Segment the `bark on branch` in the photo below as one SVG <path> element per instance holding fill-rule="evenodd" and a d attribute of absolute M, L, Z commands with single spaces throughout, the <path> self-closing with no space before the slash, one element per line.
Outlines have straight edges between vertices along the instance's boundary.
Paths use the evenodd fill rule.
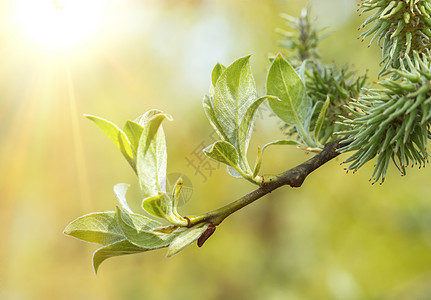
<path fill-rule="evenodd" d="M 214 226 L 218 225 L 227 217 L 236 211 L 246 206 L 267 194 L 282 186 L 287 185 L 294 187 L 300 187 L 303 183 L 307 176 L 315 170 L 331 160 L 340 154 L 337 150 L 346 145 L 346 144 L 341 141 L 337 141 L 326 144 L 323 150 L 305 162 L 276 176 L 270 176 L 264 177 L 265 180 L 261 187 L 226 205 L 217 209 L 201 215 L 187 217 L 189 220 L 189 225 L 192 226 L 204 222 L 210 223 Z"/>

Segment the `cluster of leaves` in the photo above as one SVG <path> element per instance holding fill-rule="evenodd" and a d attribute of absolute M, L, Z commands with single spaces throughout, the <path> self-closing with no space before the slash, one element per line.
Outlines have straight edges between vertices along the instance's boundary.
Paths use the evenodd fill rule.
<path fill-rule="evenodd" d="M 181 216 L 177 211 L 178 201 L 183 183 L 180 177 L 170 193 L 166 191 L 167 154 L 165 136 L 161 125 L 164 119 L 172 120 L 171 116 L 158 110 L 151 110 L 133 121 L 128 120 L 122 130 L 111 122 L 99 117 L 87 115 L 114 143 L 122 153 L 137 176 L 143 200 L 142 207 L 149 215 L 163 219 L 168 225 L 135 213 L 130 208 L 125 197 L 129 184 L 120 183 L 114 186 L 114 192 L 120 204 L 116 211 L 92 213 L 81 217 L 70 223 L 64 232 L 69 235 L 85 241 L 98 243 L 102 246 L 93 254 L 93 265 L 96 272 L 101 262 L 110 257 L 169 247 L 167 256 L 172 256 L 196 240 L 200 247 L 214 231 L 216 224 L 211 224 L 198 216 L 192 219 Z M 264 183 L 262 177 L 258 175 L 262 161 L 263 151 L 271 145 L 292 144 L 306 146 L 316 146 L 314 138 L 310 136 L 308 128 L 312 109 L 310 99 L 306 94 L 304 84 L 297 73 L 282 56 L 278 55 L 273 61 L 269 70 L 267 80 L 267 96 L 258 97 L 250 65 L 250 56 L 240 58 L 227 67 L 217 63 L 212 73 L 212 82 L 209 95 L 204 96 L 203 107 L 209 121 L 221 139 L 203 150 L 208 157 L 228 165 L 228 171 L 232 176 L 241 177 L 260 186 Z M 283 120 L 296 127 L 302 138 L 308 144 L 302 144 L 298 141 L 281 139 L 266 144 L 258 148 L 255 166 L 251 168 L 247 159 L 247 152 L 257 109 L 267 99 L 275 114 Z M 315 125 L 315 134 L 318 135 L 323 122 L 323 112 Z"/>
<path fill-rule="evenodd" d="M 348 170 L 357 170 L 366 163 L 377 156 L 375 169 L 372 176 L 375 182 L 384 179 L 390 160 L 394 161 L 396 167 L 405 175 L 407 165 L 414 164 L 424 165 L 429 157 L 426 149 L 431 119 L 431 60 L 429 56 L 429 1 L 413 0 L 370 0 L 361 4 L 364 10 L 379 10 L 363 24 L 377 20 L 376 25 L 362 36 L 374 35 L 373 39 L 383 39 L 383 57 L 385 74 L 392 75 L 380 83 L 380 88 L 364 89 L 366 77 L 356 77 L 348 67 L 327 66 L 319 61 L 317 47 L 320 29 L 316 29 L 306 9 L 298 20 L 289 16 L 284 16 L 292 27 L 298 31 L 298 36 L 282 33 L 291 40 L 283 45 L 299 52 L 297 57 L 304 62 L 296 62 L 293 66 L 279 54 L 272 61 L 267 74 L 265 97 L 258 97 L 250 63 L 250 55 L 240 58 L 227 67 L 217 64 L 213 70 L 209 95 L 204 96 L 203 107 L 208 120 L 219 136 L 219 140 L 204 149 L 204 153 L 211 158 L 227 165 L 229 174 L 235 177 L 241 177 L 259 186 L 265 185 L 264 177 L 259 174 L 264 150 L 271 145 L 296 145 L 303 149 L 319 151 L 331 137 L 343 139 L 343 146 L 338 152 L 355 151 L 345 162 L 350 164 Z M 167 257 L 174 255 L 195 241 L 201 246 L 219 224 L 209 217 L 212 212 L 192 217 L 183 217 L 176 211 L 183 183 L 180 177 L 170 192 L 166 191 L 167 154 L 165 136 L 161 124 L 165 119 L 172 120 L 171 116 L 158 110 L 151 110 L 133 121 L 128 120 L 122 130 L 111 122 L 95 116 L 87 116 L 114 142 L 137 175 L 142 198 L 142 207 L 149 216 L 163 219 L 164 223 L 133 212 L 126 201 L 126 195 L 129 185 L 121 182 L 113 187 L 120 206 L 114 211 L 92 213 L 82 216 L 69 224 L 63 232 L 84 241 L 97 243 L 102 246 L 93 254 L 93 265 L 96 272 L 103 261 L 110 257 L 141 252 L 168 247 Z M 289 133 L 295 139 L 282 139 L 270 142 L 257 149 L 257 156 L 253 169 L 249 164 L 247 154 L 256 111 L 266 99 L 275 114 L 290 128 Z M 397 69 L 385 70 L 390 66 L 396 65 Z M 334 123 L 336 114 L 339 119 Z"/>
<path fill-rule="evenodd" d="M 93 254 L 93 265 L 96 273 L 100 264 L 109 257 L 142 252 L 165 247 L 169 247 L 167 256 L 172 256 L 198 239 L 207 229 L 210 224 L 202 223 L 189 228 L 188 221 L 177 213 L 177 205 L 182 186 L 181 177 L 176 183 L 171 193 L 166 192 L 166 177 L 167 157 L 165 137 L 161 124 L 164 119 L 172 120 L 171 116 L 158 110 L 151 110 L 133 121 L 128 120 L 122 130 L 110 121 L 94 116 L 86 116 L 98 125 L 120 150 L 137 175 L 143 199 L 142 204 L 143 209 L 150 215 L 164 219 L 171 224 L 167 226 L 157 221 L 135 213 L 130 208 L 125 197 L 129 184 L 121 183 L 114 186 L 114 192 L 120 204 L 116 211 L 93 213 L 82 216 L 69 224 L 64 231 L 68 235 L 75 237 L 84 241 L 97 243 L 102 246 Z"/>
<path fill-rule="evenodd" d="M 315 137 L 319 135 L 324 119 L 324 115 L 327 105 L 320 107 L 320 112 L 317 119 L 313 124 L 314 137 L 310 133 L 310 127 L 313 108 L 311 100 L 306 93 L 304 83 L 294 69 L 282 56 L 278 55 L 272 62 L 268 72 L 266 85 L 267 95 L 258 98 L 250 66 L 250 56 L 243 57 L 234 62 L 227 68 L 220 64 L 216 65 L 212 73 L 212 82 L 209 95 L 204 96 L 203 105 L 208 119 L 220 138 L 220 140 L 204 149 L 205 154 L 209 157 L 227 165 L 229 173 L 235 177 L 242 177 L 258 185 L 262 185 L 262 177 L 258 175 L 262 161 L 263 150 L 272 145 L 296 145 L 308 148 L 321 146 Z M 254 116 L 259 106 L 266 98 L 274 112 L 280 119 L 294 127 L 299 134 L 298 140 L 288 139 L 281 139 L 266 144 L 258 148 L 256 162 L 252 170 L 246 158 L 249 141 L 251 137 Z"/>
<path fill-rule="evenodd" d="M 319 118 L 319 114 L 324 108 L 325 112 L 321 131 L 315 138 L 319 146 L 323 145 L 332 139 L 332 134 L 339 131 L 341 126 L 335 122 L 337 116 L 340 115 L 349 118 L 353 117 L 349 109 L 344 107 L 351 98 L 357 98 L 360 94 L 362 88 L 366 85 L 367 76 L 356 76 L 355 72 L 347 65 L 340 67 L 333 64 L 324 64 L 318 59 L 320 58 L 318 46 L 319 42 L 325 37 L 322 32 L 325 28 L 316 26 L 316 20 L 310 17 L 310 10 L 303 9 L 300 17 L 296 18 L 282 13 L 282 17 L 288 21 L 286 24 L 293 31 L 288 31 L 281 29 L 277 29 L 284 39 L 278 43 L 284 48 L 297 52 L 288 58 L 294 62 L 294 66 L 302 77 L 305 84 L 307 95 L 311 102 L 313 108 L 313 112 L 310 121 L 312 129 Z M 283 130 L 290 136 L 294 136 L 297 132 L 296 127 L 293 127 L 288 124 L 283 124 Z"/>
<path fill-rule="evenodd" d="M 431 1 L 427 0 L 363 0 L 360 6 L 362 12 L 375 11 L 372 15 L 365 20 L 361 26 L 362 28 L 371 23 L 375 22 L 371 28 L 361 34 L 363 41 L 366 37 L 371 36 L 370 45 L 377 39 L 379 44 L 382 49 L 382 59 L 383 67 L 379 75 L 385 74 L 390 67 L 397 68 L 401 66 L 400 61 L 406 57 L 411 56 L 414 51 L 428 55 L 431 43 L 431 32 L 430 28 L 431 24 Z"/>

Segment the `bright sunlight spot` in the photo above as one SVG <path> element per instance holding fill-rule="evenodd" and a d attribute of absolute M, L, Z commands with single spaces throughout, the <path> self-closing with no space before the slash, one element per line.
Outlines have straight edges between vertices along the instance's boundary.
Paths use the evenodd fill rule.
<path fill-rule="evenodd" d="M 21 30 L 26 36 L 39 44 L 50 48 L 61 49 L 68 49 L 74 47 L 81 46 L 95 37 L 102 22 L 103 10 L 103 1 L 98 0 L 14 0 L 15 19 Z"/>

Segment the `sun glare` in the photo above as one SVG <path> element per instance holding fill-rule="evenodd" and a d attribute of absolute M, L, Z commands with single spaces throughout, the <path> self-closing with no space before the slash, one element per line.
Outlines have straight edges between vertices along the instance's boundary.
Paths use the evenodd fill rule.
<path fill-rule="evenodd" d="M 52 48 L 67 49 L 84 44 L 96 36 L 97 32 L 100 27 L 102 19 L 102 12 L 103 2 L 99 0 L 14 0 L 16 20 L 21 30 L 26 36 L 39 44 Z"/>

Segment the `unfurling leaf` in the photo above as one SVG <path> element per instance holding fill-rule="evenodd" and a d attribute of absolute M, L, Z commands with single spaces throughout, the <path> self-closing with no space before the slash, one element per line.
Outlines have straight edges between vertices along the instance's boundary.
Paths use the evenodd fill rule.
<path fill-rule="evenodd" d="M 132 148 L 131 144 L 125 133 L 117 126 L 113 123 L 105 119 L 96 116 L 90 115 L 83 115 L 87 118 L 95 123 L 114 143 L 122 153 L 123 155 L 136 172 L 136 165 L 134 152 Z"/>
<path fill-rule="evenodd" d="M 217 63 L 212 72 L 212 86 L 215 87 L 218 79 L 222 73 L 226 70 L 226 67 L 223 65 L 219 63 Z"/>
<path fill-rule="evenodd" d="M 178 214 L 177 210 L 178 204 L 180 197 L 181 189 L 182 191 L 183 182 L 182 178 L 178 178 L 178 179 L 175 184 L 172 191 L 172 202 L 173 212 L 178 219 L 184 220 L 184 218 Z"/>
<path fill-rule="evenodd" d="M 258 147 L 258 152 L 257 156 L 253 173 L 253 178 L 257 176 L 260 169 L 262 163 L 263 155 L 264 150 L 270 146 L 275 145 L 290 145 L 303 146 L 299 141 L 288 139 L 281 139 L 265 144 L 262 148 Z"/>
<path fill-rule="evenodd" d="M 139 124 L 133 121 L 128 120 L 125 125 L 123 129 L 124 133 L 125 133 L 129 140 L 135 155 L 136 155 L 139 143 L 139 141 L 143 131 L 143 127 Z"/>
<path fill-rule="evenodd" d="M 262 162 L 262 148 L 260 147 L 258 147 L 258 150 L 255 165 L 253 171 L 253 178 L 257 176 L 260 170 Z"/>
<path fill-rule="evenodd" d="M 178 203 L 177 204 L 178 200 L 183 184 L 183 182 L 182 178 L 178 178 L 178 179 L 174 185 L 172 192 L 172 197 L 174 201 L 174 207 L 177 207 Z"/>
<path fill-rule="evenodd" d="M 187 226 L 188 222 L 177 213 L 176 208 L 172 199 L 165 193 L 159 192 L 159 194 L 155 196 L 147 198 L 143 200 L 142 205 L 143 209 L 153 216 L 159 217 L 165 219 L 171 223 L 178 226 Z"/>
<path fill-rule="evenodd" d="M 130 186 L 129 184 L 123 183 L 119 183 L 114 186 L 114 193 L 122 208 L 123 209 L 129 213 L 133 213 L 127 202 L 126 197 L 125 198 L 128 189 Z"/>
<path fill-rule="evenodd" d="M 199 224 L 186 230 L 178 235 L 172 242 L 168 248 L 167 257 L 171 257 L 176 254 L 180 252 L 186 247 L 200 238 L 200 237 L 207 229 L 210 224 L 209 223 L 205 223 L 203 224 Z"/>
<path fill-rule="evenodd" d="M 262 148 L 262 152 L 267 148 L 270 146 L 277 145 L 288 145 L 305 146 L 298 141 L 290 139 L 281 139 L 265 144 Z"/>
<path fill-rule="evenodd" d="M 330 102 L 330 100 L 329 96 L 328 96 L 318 116 L 314 130 L 314 137 L 317 144 L 318 142 L 319 135 L 323 124 L 325 116 L 325 114 Z"/>
<path fill-rule="evenodd" d="M 157 196 L 160 192 L 165 193 L 166 191 L 166 180 L 167 158 L 165 135 L 161 126 L 161 122 L 165 119 L 172 119 L 170 115 L 162 113 L 161 111 L 155 110 L 151 110 L 139 118 L 139 124 L 143 126 L 143 131 L 139 141 L 137 156 L 137 171 L 140 187 L 144 198 Z"/>
<path fill-rule="evenodd" d="M 71 222 L 64 230 L 64 233 L 71 236 L 84 241 L 106 245 L 111 244 L 120 240 L 124 239 L 124 235 L 118 225 L 116 212 L 111 211 L 103 212 L 91 213 L 80 217 Z"/>

